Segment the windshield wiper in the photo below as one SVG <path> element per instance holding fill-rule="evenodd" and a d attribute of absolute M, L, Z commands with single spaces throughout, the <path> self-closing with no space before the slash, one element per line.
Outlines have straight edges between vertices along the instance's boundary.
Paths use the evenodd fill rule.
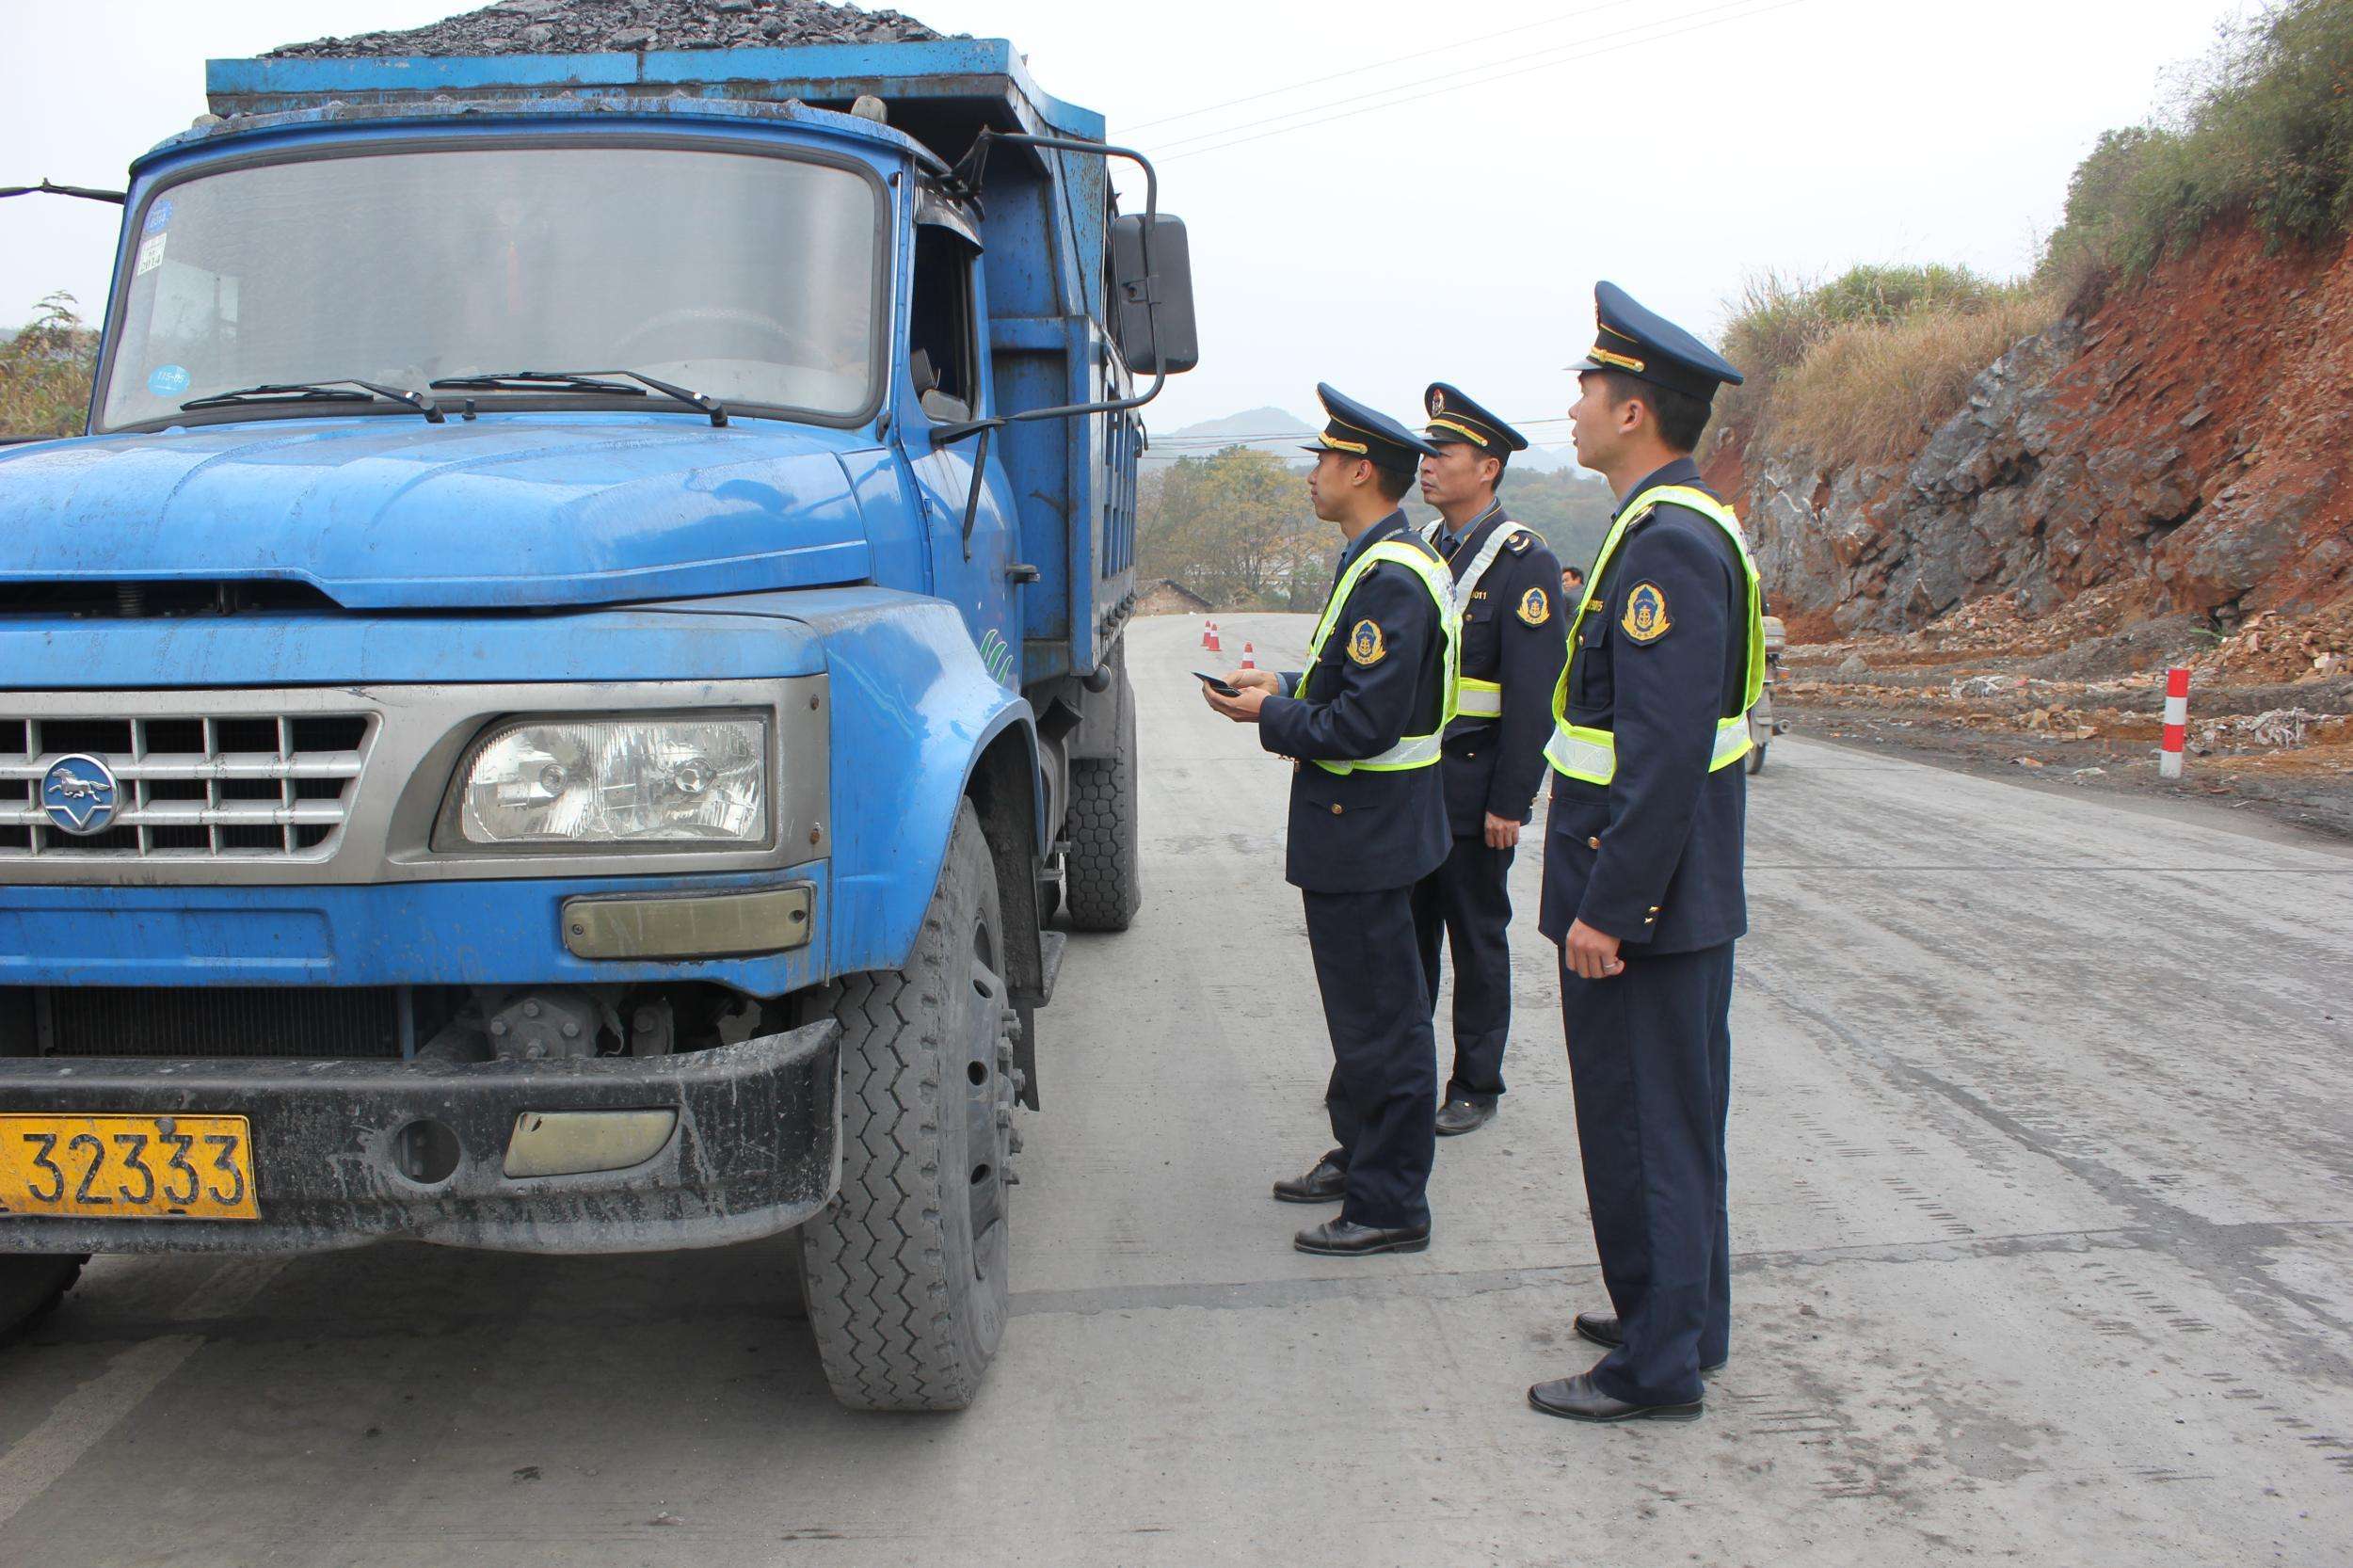
<path fill-rule="evenodd" d="M 263 402 L 328 402 L 366 403 L 380 398 L 400 403 L 422 414 L 429 424 L 445 424 L 446 417 L 434 399 L 423 393 L 356 378 L 337 378 L 313 382 L 264 384 L 184 401 L 178 405 L 184 411 Z"/>
<path fill-rule="evenodd" d="M 644 388 L 600 377 L 604 374 L 525 371 L 437 378 L 428 384 L 436 390 L 492 391 L 508 390 L 547 390 L 589 392 L 637 397 L 649 395 Z"/>
<path fill-rule="evenodd" d="M 524 371 L 440 378 L 428 383 L 435 390 L 470 390 L 482 391 L 542 389 L 644 396 L 644 391 L 601 378 L 616 376 L 631 378 L 656 392 L 706 413 L 713 426 L 727 427 L 730 420 L 724 405 L 714 398 L 632 370 L 563 371 Z"/>

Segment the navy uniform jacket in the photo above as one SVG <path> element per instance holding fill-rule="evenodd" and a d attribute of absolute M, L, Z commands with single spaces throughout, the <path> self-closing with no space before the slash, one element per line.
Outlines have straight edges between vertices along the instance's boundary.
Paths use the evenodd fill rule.
<path fill-rule="evenodd" d="M 1448 728 L 1442 768 L 1450 831 L 1457 836 L 1483 834 L 1485 814 L 1526 824 L 1547 771 L 1543 750 L 1552 732 L 1551 700 L 1567 649 L 1559 562 L 1545 544 L 1523 533 L 1502 550 L 1463 608 L 1460 676 L 1502 683 L 1504 709 L 1501 718 L 1460 717 Z M 1492 533 L 1508 519 L 1499 509 L 1466 534 L 1448 563 L 1459 583 Z"/>
<path fill-rule="evenodd" d="M 1357 760 L 1385 752 L 1403 736 L 1436 730 L 1444 704 L 1443 633 L 1438 609 L 1421 582 L 1406 568 L 1384 561 L 1359 578 L 1323 646 L 1305 699 L 1273 696 L 1260 709 L 1260 741 L 1267 751 L 1302 761 L 1291 781 L 1286 875 L 1290 883 L 1309 891 L 1341 893 L 1409 887 L 1443 863 L 1449 850 L 1439 766 L 1337 775 L 1314 764 L 1317 760 Z M 1426 551 L 1400 511 L 1366 531 L 1342 556 L 1344 565 L 1376 542 L 1394 538 Z M 1357 637 L 1355 629 L 1368 620 L 1378 629 L 1378 640 Z M 1282 674 L 1285 692 L 1297 690 L 1298 671 Z"/>
<path fill-rule="evenodd" d="M 1568 696 L 1570 721 L 1612 729 L 1617 768 L 1611 785 L 1597 786 L 1555 775 L 1546 838 L 1541 930 L 1558 943 L 1577 919 L 1645 952 L 1667 953 L 1702 950 L 1733 940 L 1747 930 L 1743 880 L 1745 767 L 1738 763 L 1708 773 L 1718 718 L 1738 711 L 1746 674 L 1746 584 L 1736 549 L 1717 524 L 1685 507 L 1662 504 L 1625 536 L 1593 588 L 1594 606 L 1582 622 Z M 1626 596 L 1645 584 L 1662 597 L 1669 630 L 1649 644 L 1632 639 L 1622 623 Z M 1669 483 L 1704 488 L 1696 464 L 1683 458 L 1649 476 L 1636 491 Z"/>

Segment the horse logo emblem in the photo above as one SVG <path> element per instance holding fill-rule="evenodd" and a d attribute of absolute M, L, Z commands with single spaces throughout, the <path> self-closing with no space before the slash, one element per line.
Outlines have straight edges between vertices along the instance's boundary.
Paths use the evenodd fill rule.
<path fill-rule="evenodd" d="M 120 786 L 104 761 L 88 755 L 78 754 L 61 758 L 48 769 L 40 783 L 40 805 L 55 826 L 76 837 L 100 833 L 113 823 L 120 803 Z"/>

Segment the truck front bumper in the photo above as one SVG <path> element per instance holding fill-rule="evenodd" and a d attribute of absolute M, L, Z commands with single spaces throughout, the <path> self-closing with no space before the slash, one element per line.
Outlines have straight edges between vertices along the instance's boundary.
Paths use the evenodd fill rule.
<path fill-rule="evenodd" d="M 312 886 L 0 886 L 0 984 L 136 987 L 226 986 L 547 985 L 702 981 L 761 996 L 779 996 L 829 979 L 829 865 L 815 861 L 770 872 Z M 568 945 L 567 905 L 575 900 L 680 900 L 761 893 L 787 887 L 808 889 L 809 919 L 776 938 L 777 952 L 690 959 L 672 956 L 584 957 Z"/>
<path fill-rule="evenodd" d="M 365 1061 L 0 1059 L 0 1113 L 245 1116 L 248 1121 L 259 1221 L 0 1216 L 0 1253 L 279 1252 L 335 1248 L 396 1238 L 475 1248 L 548 1253 L 619 1253 L 728 1244 L 776 1233 L 814 1216 L 838 1188 L 838 1024 L 828 1020 L 731 1046 L 665 1057 L 448 1065 Z M 628 1168 L 565 1175 L 508 1176 L 526 1127 L 600 1125 L 594 1112 L 674 1112 L 660 1148 Z M 455 1163 L 439 1181 L 414 1177 L 420 1147 L 435 1151 L 430 1168 Z M 661 1117 L 612 1118 L 642 1129 Z"/>

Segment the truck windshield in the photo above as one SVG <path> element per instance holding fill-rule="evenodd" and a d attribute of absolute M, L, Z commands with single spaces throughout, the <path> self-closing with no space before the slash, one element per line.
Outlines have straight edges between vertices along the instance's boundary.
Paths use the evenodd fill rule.
<path fill-rule="evenodd" d="M 225 170 L 170 186 L 136 216 L 131 273 L 102 408 L 104 426 L 179 419 L 188 400 L 258 384 L 363 378 L 403 387 L 522 367 L 630 369 L 696 389 L 734 407 L 853 416 L 871 403 L 881 362 L 876 325 L 883 261 L 881 197 L 875 182 L 846 168 L 782 157 L 683 149 L 583 145 L 560 147 L 473 147 L 324 158 Z M 481 394 L 489 405 L 506 396 L 596 396 L 583 390 L 523 388 Z M 349 410 L 292 405 L 239 408 L 237 418 Z"/>

